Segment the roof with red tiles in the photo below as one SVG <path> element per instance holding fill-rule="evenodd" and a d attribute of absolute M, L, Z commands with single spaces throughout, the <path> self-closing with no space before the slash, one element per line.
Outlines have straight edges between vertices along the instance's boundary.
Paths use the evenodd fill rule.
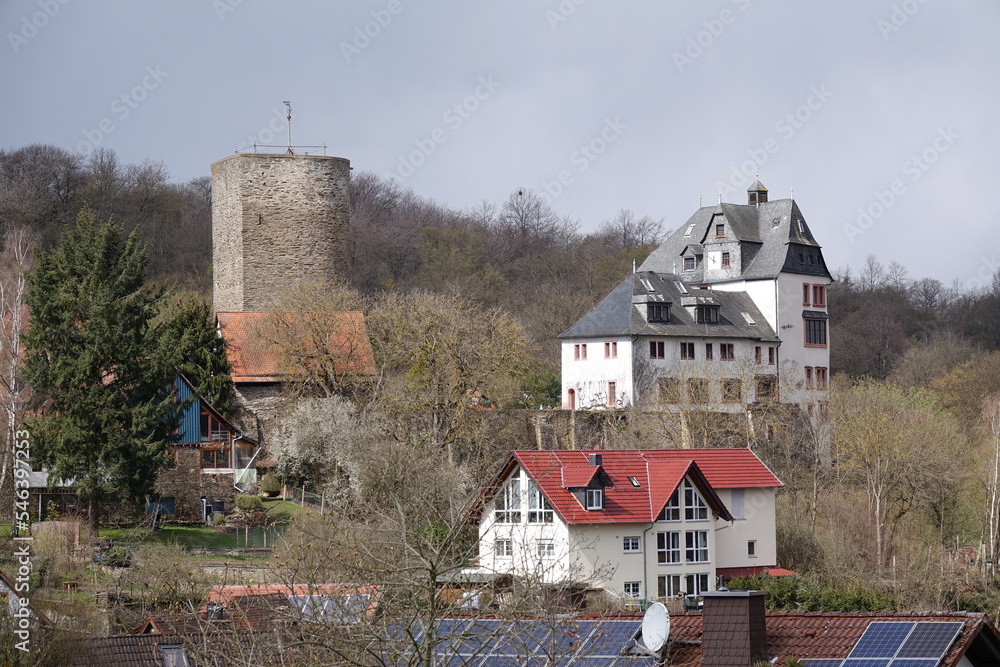
<path fill-rule="evenodd" d="M 563 450 L 554 451 L 517 450 L 512 453 L 501 470 L 484 489 L 476 506 L 470 512 L 470 518 L 478 519 L 485 503 L 490 501 L 506 479 L 520 466 L 537 485 L 565 524 L 642 523 L 655 521 L 684 477 L 690 478 L 715 514 L 727 520 L 732 517 L 714 489 L 723 488 L 780 487 L 781 483 L 751 450 L 745 449 L 719 449 L 715 450 L 605 450 L 601 451 Z M 599 473 L 605 480 L 604 507 L 601 511 L 586 510 L 572 490 L 588 486 Z M 590 454 L 601 454 L 601 465 L 590 465 Z"/>
<path fill-rule="evenodd" d="M 742 567 L 716 568 L 716 575 L 720 577 L 732 578 L 739 577 L 754 577 L 766 574 L 773 576 L 786 576 L 798 574 L 790 570 L 774 566 L 748 566 Z"/>
<path fill-rule="evenodd" d="M 258 605 L 266 601 L 274 602 L 277 596 L 284 596 L 286 603 L 289 596 L 327 596 L 366 595 L 370 597 L 366 613 L 370 617 L 379 603 L 380 587 L 373 585 L 362 585 L 339 583 L 328 584 L 299 584 L 289 585 L 282 584 L 266 585 L 232 585 L 214 586 L 210 589 L 205 603 L 199 611 L 203 612 L 207 610 L 207 605 L 213 603 L 220 604 L 227 609 L 232 608 L 243 598 L 253 597 Z M 250 604 L 243 604 L 247 608 Z"/>
<path fill-rule="evenodd" d="M 292 370 L 285 365 L 275 346 L 267 342 L 263 333 L 268 327 L 268 318 L 276 314 L 265 312 L 217 312 L 216 319 L 218 328 L 225 342 L 226 353 L 231 369 L 233 383 L 267 383 L 284 381 Z M 338 373 L 375 374 L 374 359 L 363 313 L 345 312 L 335 314 L 289 313 L 280 314 L 282 322 L 287 324 L 291 330 L 301 327 L 304 340 L 312 330 L 331 331 L 330 340 L 326 342 L 324 351 L 316 350 L 318 358 L 330 354 L 334 355 L 334 366 Z M 334 318 L 313 326 L 309 321 L 298 327 L 304 318 Z M 307 339 L 305 347 L 310 347 Z"/>
<path fill-rule="evenodd" d="M 941 665 L 945 667 L 956 667 L 963 656 L 989 652 L 988 645 L 998 645 L 996 629 L 990 624 L 985 614 L 965 612 L 903 612 L 893 613 L 875 612 L 867 613 L 845 612 L 766 612 L 767 643 L 770 655 L 778 658 L 777 664 L 783 664 L 789 656 L 801 659 L 846 658 L 872 621 L 956 621 L 964 624 L 961 632 Z M 699 665 L 701 659 L 702 615 L 699 611 L 671 614 L 670 635 L 673 641 L 670 656 L 670 664 Z M 987 661 L 972 664 L 991 664 Z"/>

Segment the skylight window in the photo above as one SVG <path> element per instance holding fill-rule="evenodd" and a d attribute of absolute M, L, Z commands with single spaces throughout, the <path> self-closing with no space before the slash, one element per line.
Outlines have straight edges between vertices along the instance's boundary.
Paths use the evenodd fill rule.
<path fill-rule="evenodd" d="M 655 290 L 648 279 L 644 278 L 640 280 L 643 286 L 644 286 L 648 293 L 654 293 Z"/>
<path fill-rule="evenodd" d="M 748 324 L 749 325 L 754 326 L 757 324 L 754 320 L 750 315 L 750 314 L 744 311 L 741 311 L 741 314 L 745 320 Z"/>
<path fill-rule="evenodd" d="M 635 476 L 628 476 L 628 479 L 630 483 L 631 483 L 633 487 L 638 488 L 641 486 Z"/>
<path fill-rule="evenodd" d="M 693 230 L 695 226 L 696 225 L 692 224 L 690 225 L 689 225 L 684 234 L 684 238 L 690 237 L 692 234 Z"/>
<path fill-rule="evenodd" d="M 685 286 L 681 281 L 674 281 L 674 283 L 678 290 L 683 294 L 688 294 L 688 291 Z"/>

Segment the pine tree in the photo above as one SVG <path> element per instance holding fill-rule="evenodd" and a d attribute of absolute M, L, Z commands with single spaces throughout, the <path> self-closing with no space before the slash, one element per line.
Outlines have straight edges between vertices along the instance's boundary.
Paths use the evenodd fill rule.
<path fill-rule="evenodd" d="M 234 409 L 233 402 L 235 392 L 222 340 L 215 327 L 210 304 L 194 295 L 183 295 L 174 300 L 163 320 L 160 344 L 164 354 L 175 359 L 173 363 L 179 373 L 183 374 L 192 384 L 197 392 L 216 410 L 226 417 L 231 417 Z"/>
<path fill-rule="evenodd" d="M 158 469 L 164 464 L 163 450 L 177 424 L 182 406 L 169 390 L 175 373 L 175 356 L 164 353 L 159 329 L 151 326 L 164 293 L 150 287 L 144 279 L 148 253 L 134 233 L 124 240 L 121 228 L 111 221 L 98 225 L 92 212 L 85 209 L 78 216 L 76 226 L 67 230 L 58 249 L 37 253 L 37 270 L 30 278 L 27 300 L 31 325 L 25 337 L 25 372 L 34 393 L 37 416 L 29 421 L 33 458 L 46 467 L 52 479 L 72 480 L 79 494 L 89 505 L 91 526 L 97 526 L 99 502 L 110 500 L 138 503 L 153 487 Z"/>

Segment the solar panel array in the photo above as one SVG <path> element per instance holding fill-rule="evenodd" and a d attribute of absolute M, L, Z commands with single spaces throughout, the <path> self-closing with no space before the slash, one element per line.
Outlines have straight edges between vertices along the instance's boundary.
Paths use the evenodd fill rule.
<path fill-rule="evenodd" d="M 654 667 L 653 657 L 644 655 L 620 655 L 629 643 L 641 630 L 641 620 L 598 620 L 556 619 L 550 622 L 543 620 L 443 619 L 435 622 L 437 664 L 442 667 L 497 667 L 550 664 L 559 667 Z M 424 629 L 415 625 L 411 627 L 395 626 L 380 651 L 386 664 L 403 664 L 409 662 L 414 649 L 426 640 Z"/>
<path fill-rule="evenodd" d="M 807 659 L 802 662 L 808 667 L 937 667 L 950 648 L 964 625 L 960 622 L 889 622 L 877 621 L 871 623 L 846 659 Z"/>

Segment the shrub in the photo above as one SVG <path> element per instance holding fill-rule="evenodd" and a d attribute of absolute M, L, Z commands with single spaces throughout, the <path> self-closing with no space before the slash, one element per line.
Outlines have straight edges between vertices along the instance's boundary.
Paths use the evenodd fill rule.
<path fill-rule="evenodd" d="M 261 498 L 255 495 L 237 494 L 235 497 L 235 503 L 237 508 L 245 512 L 254 512 L 263 511 L 263 503 Z"/>
<path fill-rule="evenodd" d="M 226 518 L 224 514 L 213 514 L 212 519 L 213 525 L 224 525 L 226 522 Z"/>
<path fill-rule="evenodd" d="M 128 547 L 124 545 L 117 545 L 112 547 L 102 555 L 102 563 L 110 567 L 130 567 L 132 560 L 132 550 Z"/>
<path fill-rule="evenodd" d="M 262 493 L 269 497 L 276 497 L 281 491 L 281 483 L 273 471 L 268 471 L 262 479 L 259 486 Z"/>

